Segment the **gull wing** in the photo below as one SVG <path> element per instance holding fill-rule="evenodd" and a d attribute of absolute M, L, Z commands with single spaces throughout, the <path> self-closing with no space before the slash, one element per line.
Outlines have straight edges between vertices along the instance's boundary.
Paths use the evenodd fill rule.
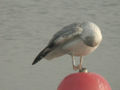
<path fill-rule="evenodd" d="M 79 23 L 74 23 L 65 27 L 55 34 L 49 43 L 47 47 L 42 50 L 37 56 L 33 62 L 32 65 L 36 64 L 38 61 L 42 60 L 42 58 L 43 58 L 49 53 L 60 45 L 61 45 L 68 41 L 81 34 L 83 30 L 81 29 L 83 28 L 81 28 Z"/>
<path fill-rule="evenodd" d="M 48 47 L 49 46 L 53 46 L 52 47 L 60 45 L 66 42 L 71 39 L 72 39 L 77 36 L 81 34 L 83 30 L 80 26 L 80 23 L 74 23 L 72 24 L 71 24 L 65 27 L 56 33 L 53 37 L 49 43 Z"/>

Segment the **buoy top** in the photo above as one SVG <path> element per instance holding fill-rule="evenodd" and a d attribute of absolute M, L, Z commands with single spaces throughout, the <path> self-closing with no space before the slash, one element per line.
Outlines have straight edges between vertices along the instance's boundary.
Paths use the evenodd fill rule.
<path fill-rule="evenodd" d="M 80 73 L 75 73 L 71 74 L 64 78 L 64 79 L 60 84 L 57 90 L 111 90 L 111 88 L 107 81 L 101 76 L 95 73 L 87 72 L 89 73 L 82 72 Z"/>

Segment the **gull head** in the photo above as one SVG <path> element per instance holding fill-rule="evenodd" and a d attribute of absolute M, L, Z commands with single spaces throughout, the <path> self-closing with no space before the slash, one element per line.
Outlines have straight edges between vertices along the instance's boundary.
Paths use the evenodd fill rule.
<path fill-rule="evenodd" d="M 91 22 L 83 22 L 81 25 L 81 27 L 83 30 L 81 37 L 81 40 L 82 38 L 84 42 L 89 46 L 94 47 L 99 45 L 102 40 L 102 36 L 100 28 L 95 24 Z"/>

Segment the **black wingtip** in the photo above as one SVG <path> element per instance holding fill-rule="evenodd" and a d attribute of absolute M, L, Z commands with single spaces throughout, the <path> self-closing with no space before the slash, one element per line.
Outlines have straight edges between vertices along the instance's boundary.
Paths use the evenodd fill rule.
<path fill-rule="evenodd" d="M 41 53 L 39 53 L 37 57 L 35 59 L 32 64 L 33 65 L 39 62 L 43 57 Z"/>
<path fill-rule="evenodd" d="M 49 47 L 47 47 L 41 51 L 37 56 L 33 62 L 32 65 L 33 65 L 40 61 L 41 59 L 42 61 L 42 57 L 43 59 L 51 50 L 47 48 Z"/>
<path fill-rule="evenodd" d="M 32 65 L 36 64 L 37 63 L 33 62 Z"/>
<path fill-rule="evenodd" d="M 41 57 L 39 60 L 38 58 L 38 57 L 33 61 L 32 65 L 34 65 L 39 61 L 40 61 Z"/>

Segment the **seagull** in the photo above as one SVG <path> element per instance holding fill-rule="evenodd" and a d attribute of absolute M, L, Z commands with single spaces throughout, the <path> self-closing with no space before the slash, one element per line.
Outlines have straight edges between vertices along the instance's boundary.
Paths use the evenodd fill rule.
<path fill-rule="evenodd" d="M 53 35 L 53 37 L 49 42 L 47 46 L 39 53 L 33 62 L 32 65 L 36 64 L 36 63 L 44 58 L 48 60 L 49 60 L 62 56 L 66 54 L 70 55 L 72 58 L 72 62 L 73 70 L 82 70 L 82 63 L 83 59 L 82 58 L 95 50 L 99 45 L 102 40 L 102 36 L 100 28 L 95 24 L 93 22 L 87 21 L 88 22 L 78 23 L 73 23 L 64 27 L 59 31 Z M 74 55 L 75 56 L 81 57 L 80 58 L 80 64 L 76 66 L 75 63 Z"/>

